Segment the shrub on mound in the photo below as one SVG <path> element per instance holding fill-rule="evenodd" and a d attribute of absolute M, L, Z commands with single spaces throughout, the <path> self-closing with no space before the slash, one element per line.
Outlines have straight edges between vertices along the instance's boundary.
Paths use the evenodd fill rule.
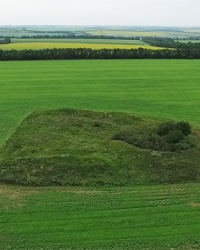
<path fill-rule="evenodd" d="M 176 124 L 172 122 L 167 122 L 160 124 L 160 126 L 158 128 L 157 133 L 159 136 L 163 136 L 167 135 L 170 131 L 172 131 L 176 129 Z"/>
<path fill-rule="evenodd" d="M 185 136 L 189 136 L 187 135 L 191 134 L 191 127 L 189 123 L 187 122 L 182 121 L 184 122 L 180 122 L 176 124 L 177 129 L 181 131 L 182 131 L 182 132 Z"/>
<path fill-rule="evenodd" d="M 132 145 L 142 148 L 155 150 L 160 151 L 169 151 L 173 152 L 179 150 L 185 150 L 191 148 L 193 145 L 189 136 L 191 133 L 191 127 L 188 122 L 181 122 L 175 123 L 173 122 L 169 122 L 161 123 L 157 129 L 152 133 L 152 131 L 146 132 L 148 131 L 141 131 L 141 130 L 136 133 L 136 132 L 133 133 L 124 131 L 118 133 L 112 138 L 116 140 L 121 140 L 126 142 Z"/>

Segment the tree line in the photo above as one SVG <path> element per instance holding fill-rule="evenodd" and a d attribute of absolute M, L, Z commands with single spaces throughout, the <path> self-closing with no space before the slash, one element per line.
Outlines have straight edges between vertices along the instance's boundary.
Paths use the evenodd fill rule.
<path fill-rule="evenodd" d="M 11 39 L 9 38 L 3 38 L 5 39 L 0 39 L 0 44 L 7 44 L 11 43 Z"/>
<path fill-rule="evenodd" d="M 68 48 L 66 49 L 53 49 L 31 50 L 0 50 L 0 61 L 25 60 L 70 60 L 75 59 L 73 60 L 80 59 L 200 59 L 200 50 L 196 49 L 174 49 L 152 50 L 140 48 L 138 49 L 105 49 L 95 50 L 87 48 Z"/>
<path fill-rule="evenodd" d="M 180 49 L 187 50 L 193 50 L 200 49 L 200 43 L 194 43 L 190 42 L 186 43 L 182 43 L 174 40 L 175 39 L 170 38 L 166 38 L 150 37 L 142 38 L 143 42 L 150 44 L 149 45 L 161 47 L 168 48 Z"/>
<path fill-rule="evenodd" d="M 123 40 L 141 40 L 141 37 L 139 36 L 124 37 L 122 36 L 115 36 L 97 35 L 92 35 L 88 34 L 80 35 L 76 35 L 72 33 L 68 34 L 46 34 L 28 35 L 21 35 L 20 37 L 18 36 L 6 36 L 0 35 L 0 38 L 5 39 L 3 38 L 7 38 L 12 39 L 12 38 L 19 39 L 19 38 L 24 39 L 106 39 Z"/>

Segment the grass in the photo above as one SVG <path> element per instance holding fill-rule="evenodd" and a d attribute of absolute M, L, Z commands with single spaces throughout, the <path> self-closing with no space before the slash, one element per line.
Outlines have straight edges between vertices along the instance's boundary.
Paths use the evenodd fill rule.
<path fill-rule="evenodd" d="M 129 187 L 93 187 L 89 188 L 55 187 L 46 187 L 40 188 L 0 185 L 0 249 L 149 249 L 165 250 L 170 249 L 188 250 L 200 248 L 199 212 L 200 196 L 200 184 L 189 184 L 135 186 Z M 0 87 L 0 145 L 4 144 L 10 137 L 26 116 L 36 110 L 62 108 L 74 108 L 104 111 L 121 111 L 154 117 L 161 119 L 168 118 L 178 121 L 183 120 L 189 121 L 193 126 L 199 127 L 200 122 L 199 99 L 200 85 L 199 60 L 120 60 L 110 61 L 93 61 L 51 61 L 29 62 L 0 62 Z M 35 156 L 41 154 L 38 152 L 34 152 Z M 13 152 L 11 157 L 15 157 Z"/>
<path fill-rule="evenodd" d="M 142 149 L 136 144 L 133 146 L 123 141 L 113 139 L 116 134 L 126 131 L 135 136 L 135 140 L 144 141 L 148 134 L 156 133 L 159 125 L 159 121 L 147 118 L 142 118 L 131 114 L 102 112 L 83 111 L 66 109 L 52 111 L 36 112 L 32 114 L 22 123 L 0 151 L 0 182 L 30 185 L 59 185 L 82 186 L 93 186 L 100 185 L 119 186 L 136 184 L 161 183 L 176 183 L 192 181 L 199 181 L 200 177 L 200 168 L 198 164 L 200 160 L 199 143 L 192 136 L 190 140 L 194 142 L 195 147 L 185 150 L 181 150 L 174 152 L 155 151 L 147 147 L 147 149 Z"/>
<path fill-rule="evenodd" d="M 123 111 L 160 118 L 165 118 L 175 120 L 185 120 L 196 126 L 200 124 L 199 96 L 200 92 L 200 75 L 199 70 L 200 62 L 196 60 L 107 60 L 85 61 L 51 61 L 29 62 L 0 62 L 0 73 L 1 77 L 0 82 L 1 89 L 0 96 L 0 144 L 3 144 L 6 139 L 8 139 L 20 122 L 29 114 L 35 110 L 42 109 L 67 108 L 73 108 L 106 111 Z"/>
<path fill-rule="evenodd" d="M 22 43 L 18 43 L 2 44 L 0 45 L 0 49 L 7 50 L 13 50 L 11 49 L 21 50 L 30 49 L 35 50 L 44 49 L 63 48 L 82 48 L 101 49 L 136 49 L 141 48 L 155 50 L 161 50 L 164 48 L 148 45 L 142 45 L 132 44 L 134 45 L 128 44 L 118 44 L 112 43 L 114 44 L 104 43 L 106 44 L 100 43 L 77 43 L 71 42 L 73 43 L 53 42 L 30 42 L 26 43 L 24 42 Z"/>
<path fill-rule="evenodd" d="M 17 186 L 0 186 L 0 249 L 6 249 L 117 249 L 166 250 L 170 249 L 183 250 L 200 249 L 200 219 L 199 215 L 200 207 L 200 184 L 183 184 L 185 185 L 147 186 L 140 186 L 121 188 L 72 188 L 68 187 L 28 188 Z"/>

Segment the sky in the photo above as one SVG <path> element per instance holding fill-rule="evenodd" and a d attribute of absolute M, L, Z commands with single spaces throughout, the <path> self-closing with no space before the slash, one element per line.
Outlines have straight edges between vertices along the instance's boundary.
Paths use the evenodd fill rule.
<path fill-rule="evenodd" d="M 9 0 L 5 1 L 2 1 L 0 5 L 1 12 L 0 17 L 0 25 L 111 25 L 134 26 L 157 26 L 180 27 L 200 27 L 200 0 Z"/>

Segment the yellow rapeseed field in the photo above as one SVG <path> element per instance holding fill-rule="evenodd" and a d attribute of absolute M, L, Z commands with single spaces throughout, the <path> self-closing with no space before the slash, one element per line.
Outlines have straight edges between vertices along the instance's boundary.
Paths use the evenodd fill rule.
<path fill-rule="evenodd" d="M 156 47 L 148 45 L 135 45 L 111 44 L 106 44 L 98 43 L 100 44 L 84 43 L 72 43 L 46 42 L 33 42 L 31 43 L 18 43 L 4 44 L 0 45 L 0 49 L 6 50 L 10 50 L 14 49 L 18 50 L 31 49 L 35 50 L 44 49 L 63 48 L 82 48 L 101 49 L 118 49 L 116 48 L 123 49 L 136 49 L 140 48 L 156 50 L 164 49 L 160 47 Z"/>
<path fill-rule="evenodd" d="M 86 32 L 92 35 L 112 36 L 116 36 L 131 37 L 138 36 L 140 37 L 151 36 L 166 37 L 166 33 L 165 32 L 151 31 L 139 31 L 121 30 L 94 30 Z"/>

